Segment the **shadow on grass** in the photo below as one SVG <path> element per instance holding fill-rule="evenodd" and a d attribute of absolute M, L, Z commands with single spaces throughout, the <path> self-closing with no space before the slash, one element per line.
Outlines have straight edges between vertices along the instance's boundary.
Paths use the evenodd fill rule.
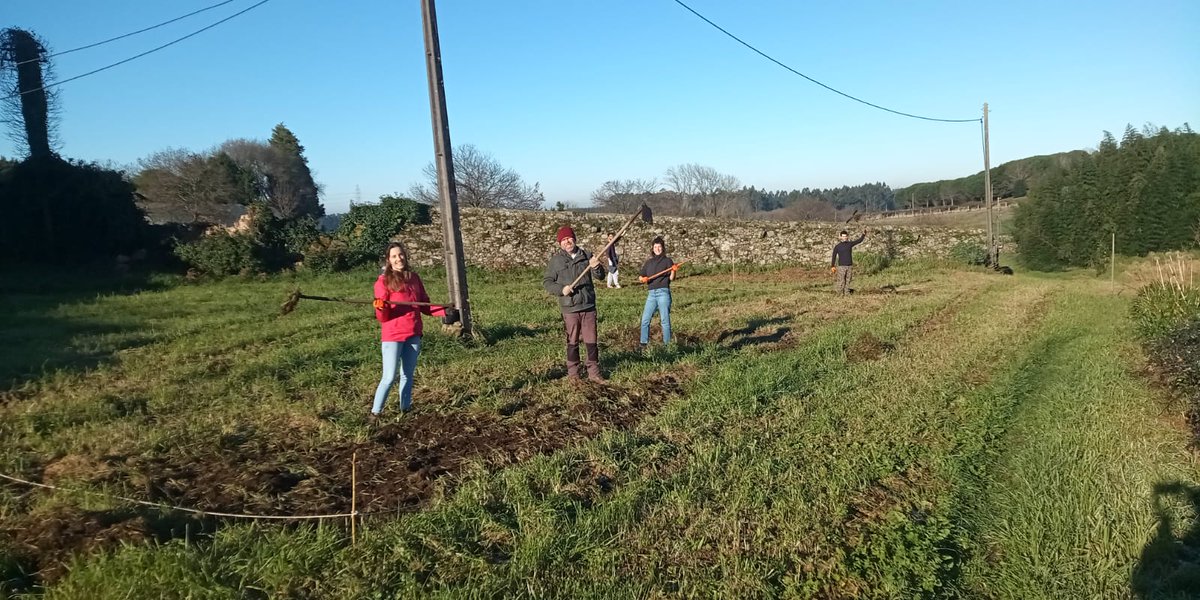
<path fill-rule="evenodd" d="M 736 349 L 746 345 L 753 345 L 754 342 L 747 341 L 756 331 L 764 327 L 785 323 L 792 321 L 791 317 L 779 316 L 781 317 L 761 318 L 756 318 L 750 319 L 744 327 L 724 330 L 717 336 L 716 341 L 718 344 L 722 343 L 731 338 L 739 336 L 747 336 L 746 338 L 736 341 L 731 344 L 731 348 Z M 776 330 L 786 332 L 787 328 L 780 328 Z M 777 337 L 781 338 L 782 334 Z M 761 341 L 757 343 L 765 343 Z"/>
<path fill-rule="evenodd" d="M 84 317 L 73 314 L 72 308 L 85 306 L 101 295 L 129 295 L 166 288 L 161 280 L 156 281 L 147 273 L 108 274 L 91 272 L 70 272 L 48 269 L 37 273 L 26 269 L 6 269 L 0 272 L 0 403 L 11 400 L 24 385 L 54 371 L 65 369 L 80 371 L 93 368 L 111 358 L 117 351 L 142 345 L 152 340 L 152 336 L 141 327 L 141 318 L 129 313 L 106 315 L 102 318 Z"/>
<path fill-rule="evenodd" d="M 479 333 L 481 334 L 487 345 L 491 346 L 505 340 L 521 337 L 535 337 L 541 335 L 551 330 L 546 326 L 532 326 L 521 324 L 505 323 L 501 323 L 496 325 L 482 327 L 478 328 Z"/>
<path fill-rule="evenodd" d="M 1137 598 L 1148 599 L 1200 598 L 1200 486 L 1177 481 L 1157 484 L 1153 490 L 1153 506 L 1158 523 L 1154 536 L 1145 546 L 1132 575 L 1132 590 Z M 1166 504 L 1173 499 L 1185 502 L 1191 512 L 1190 522 L 1186 526 L 1186 530 L 1178 531 L 1174 516 Z"/>

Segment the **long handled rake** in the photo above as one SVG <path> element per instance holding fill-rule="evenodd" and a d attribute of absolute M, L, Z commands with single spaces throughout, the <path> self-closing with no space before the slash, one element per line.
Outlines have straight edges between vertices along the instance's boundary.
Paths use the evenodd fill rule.
<path fill-rule="evenodd" d="M 371 305 L 375 301 L 369 300 L 351 299 L 332 297 L 302 294 L 298 289 L 290 294 L 286 301 L 282 304 L 280 315 L 285 315 L 294 311 L 301 299 L 363 305 Z M 395 306 L 419 306 L 440 307 L 445 308 L 450 307 L 453 305 L 424 302 L 409 302 L 385 301 L 388 305 Z"/>
<path fill-rule="evenodd" d="M 652 210 L 647 204 L 643 203 L 630 219 L 623 225 L 613 237 L 596 256 L 601 256 L 607 253 L 608 249 L 619 240 L 624 233 L 640 216 L 645 223 L 652 224 L 653 220 Z M 592 269 L 588 268 L 582 272 L 571 282 L 570 287 L 574 288 Z"/>

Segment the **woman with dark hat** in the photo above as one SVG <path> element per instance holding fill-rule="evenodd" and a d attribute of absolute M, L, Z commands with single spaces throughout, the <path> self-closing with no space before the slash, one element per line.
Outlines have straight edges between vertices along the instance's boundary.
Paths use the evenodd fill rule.
<path fill-rule="evenodd" d="M 556 236 L 558 247 L 551 256 L 543 280 L 544 289 L 552 296 L 556 297 L 562 314 L 566 335 L 566 355 L 567 377 L 570 382 L 580 381 L 580 361 L 579 344 L 582 339 L 586 352 L 586 367 L 589 379 L 598 383 L 604 383 L 599 364 L 596 325 L 596 296 L 592 278 L 605 279 L 606 271 L 599 259 L 576 245 L 575 234 L 570 226 L 562 226 Z M 578 277 L 585 272 L 591 273 L 573 284 Z"/>
<path fill-rule="evenodd" d="M 652 240 L 652 253 L 641 267 L 639 281 L 648 285 L 649 289 L 641 319 L 640 344 L 643 351 L 649 342 L 649 330 L 651 321 L 655 312 L 659 314 L 663 335 L 663 344 L 669 344 L 671 337 L 670 315 L 671 297 L 670 285 L 679 267 L 666 254 L 665 242 L 660 235 Z"/>

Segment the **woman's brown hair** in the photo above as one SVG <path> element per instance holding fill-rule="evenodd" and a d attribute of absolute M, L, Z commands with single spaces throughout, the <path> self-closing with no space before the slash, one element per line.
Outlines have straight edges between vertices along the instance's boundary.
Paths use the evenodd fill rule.
<path fill-rule="evenodd" d="M 406 247 L 400 241 L 392 241 L 385 249 L 383 256 L 385 285 L 389 291 L 398 291 L 408 288 L 413 272 Z M 405 266 L 402 271 L 398 272 L 392 269 L 389 258 L 393 248 L 399 248 L 401 255 L 404 259 Z"/>

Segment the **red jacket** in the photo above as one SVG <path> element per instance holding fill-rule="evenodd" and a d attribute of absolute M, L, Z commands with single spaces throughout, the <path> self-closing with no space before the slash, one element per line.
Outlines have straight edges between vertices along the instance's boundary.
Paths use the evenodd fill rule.
<path fill-rule="evenodd" d="M 434 316 L 445 316 L 445 307 L 392 305 L 387 305 L 384 309 L 376 309 L 376 318 L 382 325 L 381 342 L 402 342 L 416 336 L 421 336 L 423 332 L 422 313 Z M 419 276 L 415 272 L 411 274 L 410 285 L 398 291 L 388 291 L 383 274 L 380 275 L 374 286 L 374 298 L 397 302 L 426 302 L 430 301 Z"/>

